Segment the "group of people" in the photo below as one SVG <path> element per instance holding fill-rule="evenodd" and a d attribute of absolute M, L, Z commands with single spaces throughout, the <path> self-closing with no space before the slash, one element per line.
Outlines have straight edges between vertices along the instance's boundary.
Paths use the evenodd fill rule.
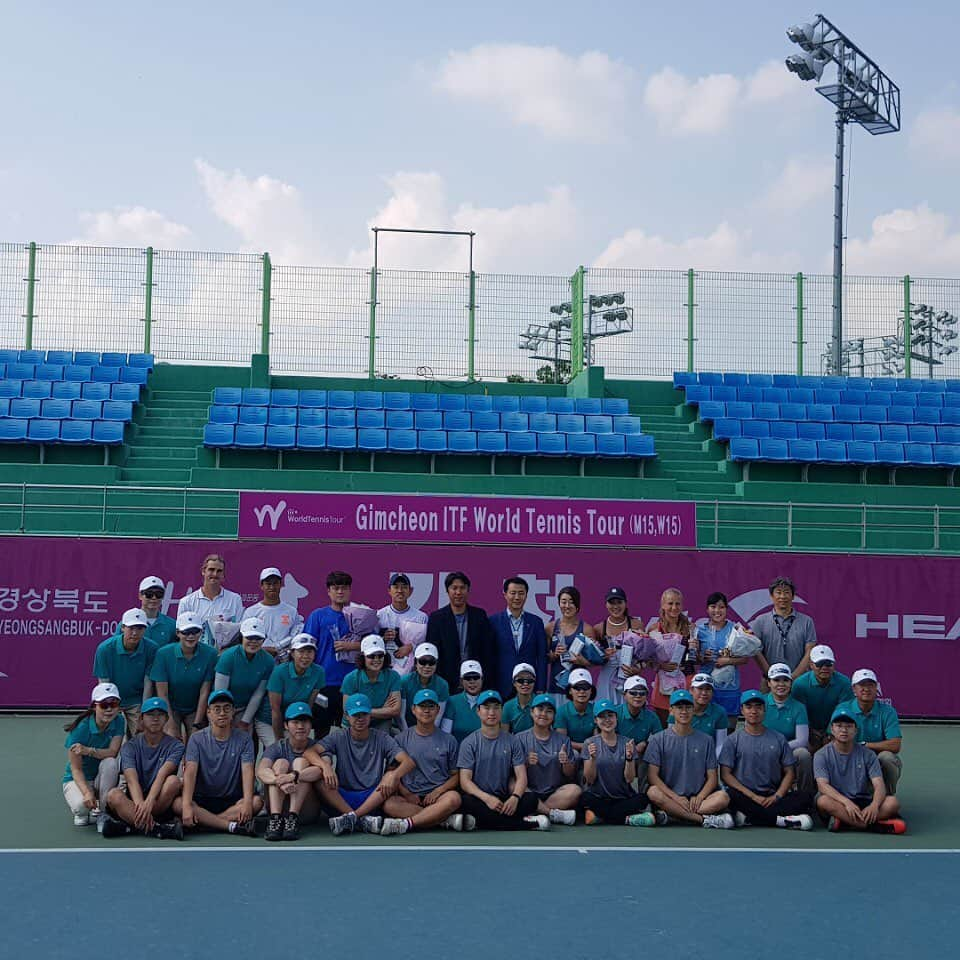
<path fill-rule="evenodd" d="M 829 828 L 904 832 L 895 791 L 902 771 L 900 723 L 893 708 L 879 700 L 875 672 L 861 668 L 848 678 L 836 670 L 832 648 L 818 643 L 813 619 L 793 609 L 794 585 L 782 576 L 770 585 L 773 610 L 753 622 L 764 689 L 740 690 L 740 669 L 749 658 L 732 654 L 726 596 L 709 595 L 704 619 L 691 622 L 679 590 L 664 591 L 658 617 L 647 625 L 630 615 L 622 587 L 607 591 L 605 619 L 592 627 L 582 620 L 580 591 L 565 586 L 558 595 L 559 618 L 548 623 L 524 610 L 529 586 L 520 576 L 503 581 L 504 610 L 491 615 L 469 603 L 470 579 L 460 571 L 445 577 L 449 603 L 428 616 L 409 605 L 411 582 L 402 572 L 388 578 L 389 603 L 366 618 L 351 601 L 352 577 L 341 570 L 327 575 L 328 604 L 303 617 L 279 599 L 283 576 L 275 566 L 261 571 L 261 601 L 249 608 L 224 587 L 225 560 L 214 554 L 202 562 L 203 586 L 182 599 L 175 619 L 160 613 L 165 583 L 153 575 L 139 582 L 140 605 L 124 612 L 117 634 L 97 647 L 91 706 L 68 726 L 64 796 L 78 826 L 96 822 L 106 837 L 134 832 L 177 839 L 193 828 L 262 834 L 269 840 L 294 840 L 304 823 L 326 818 L 334 835 L 359 830 L 387 835 L 422 829 L 544 829 L 580 821 L 650 827 L 679 821 L 721 830 L 751 824 L 810 830 L 817 812 Z"/>

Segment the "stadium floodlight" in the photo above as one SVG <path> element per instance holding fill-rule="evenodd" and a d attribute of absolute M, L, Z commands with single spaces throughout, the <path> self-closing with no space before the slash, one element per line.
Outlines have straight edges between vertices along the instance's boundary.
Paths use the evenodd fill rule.
<path fill-rule="evenodd" d="M 833 317 L 831 363 L 835 371 L 842 371 L 843 281 L 843 233 L 844 127 L 849 123 L 857 123 L 873 135 L 895 132 L 900 129 L 900 90 L 878 66 L 821 14 L 816 14 L 810 21 L 787 28 L 787 37 L 805 52 L 786 57 L 786 67 L 803 81 L 820 80 L 827 65 L 833 63 L 837 69 L 836 82 L 818 86 L 815 90 L 836 106 L 836 136 L 834 210 Z"/>

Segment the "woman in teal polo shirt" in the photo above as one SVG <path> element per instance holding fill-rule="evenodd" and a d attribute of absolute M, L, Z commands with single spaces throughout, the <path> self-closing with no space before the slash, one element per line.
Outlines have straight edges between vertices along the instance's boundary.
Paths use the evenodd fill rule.
<path fill-rule="evenodd" d="M 259 740 L 265 748 L 276 741 L 271 720 L 269 700 L 265 696 L 268 681 L 275 665 L 274 659 L 262 649 L 266 633 L 263 623 L 259 618 L 251 617 L 241 622 L 241 644 L 224 650 L 217 663 L 214 687 L 216 691 L 228 690 L 232 696 L 235 710 L 233 726 L 248 731 L 253 727 Z"/>
<path fill-rule="evenodd" d="M 571 671 L 567 688 L 567 702 L 563 703 L 557 713 L 554 726 L 558 733 L 569 737 L 575 750 L 581 751 L 585 740 L 594 735 L 595 727 L 593 701 L 597 695 L 589 669 L 579 668 Z"/>
<path fill-rule="evenodd" d="M 787 740 L 796 760 L 796 789 L 815 792 L 816 788 L 813 775 L 813 761 L 809 743 L 809 723 L 806 706 L 792 696 L 792 670 L 786 663 L 773 663 L 766 672 L 771 692 L 766 695 L 765 727 L 783 735 Z"/>
<path fill-rule="evenodd" d="M 466 660 L 461 664 L 460 673 L 462 692 L 451 696 L 447 703 L 443 719 L 440 725 L 443 731 L 452 734 L 460 744 L 471 733 L 479 729 L 481 725 L 476 708 L 476 701 L 483 688 L 483 676 L 481 664 L 474 660 Z"/>
<path fill-rule="evenodd" d="M 273 732 L 277 740 L 282 740 L 285 735 L 286 710 L 292 703 L 305 703 L 312 707 L 318 693 L 325 685 L 325 669 L 315 663 L 317 648 L 317 640 L 308 633 L 298 633 L 290 642 L 291 660 L 274 667 L 267 684 L 267 690 L 271 712 Z"/>
<path fill-rule="evenodd" d="M 362 639 L 360 653 L 357 659 L 357 669 L 346 675 L 340 688 L 344 699 L 354 694 L 362 694 L 369 698 L 371 706 L 370 727 L 388 733 L 393 722 L 401 715 L 401 678 L 391 667 L 391 659 L 385 648 L 384 641 L 379 635 L 371 634 Z"/>
<path fill-rule="evenodd" d="M 512 671 L 512 677 L 515 695 L 508 700 L 504 706 L 501 721 L 502 730 L 517 734 L 533 727 L 533 720 L 531 714 L 531 706 L 536 683 L 535 667 L 527 663 L 518 663 Z"/>
<path fill-rule="evenodd" d="M 68 735 L 66 739 L 67 763 L 62 782 L 64 799 L 74 816 L 74 826 L 90 825 L 93 814 L 106 810 L 106 795 L 117 785 L 119 778 L 119 765 L 117 759 L 125 730 L 125 720 L 120 711 L 121 701 L 119 690 L 114 683 L 98 683 L 91 693 L 91 706 L 63 728 Z"/>
<path fill-rule="evenodd" d="M 446 680 L 437 674 L 438 650 L 435 644 L 424 642 L 417 645 L 414 651 L 415 670 L 401 679 L 401 698 L 405 705 L 404 725 L 408 728 L 416 726 L 417 720 L 412 710 L 414 697 L 422 689 L 430 689 L 437 694 L 439 708 L 435 723 L 439 728 L 450 696 L 449 686 Z"/>

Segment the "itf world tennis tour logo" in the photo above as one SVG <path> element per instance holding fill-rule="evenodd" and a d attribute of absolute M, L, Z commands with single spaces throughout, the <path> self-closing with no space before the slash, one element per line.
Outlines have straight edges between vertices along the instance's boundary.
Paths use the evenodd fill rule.
<path fill-rule="evenodd" d="M 269 520 L 270 527 L 272 531 L 276 531 L 280 519 L 287 507 L 287 500 L 281 500 L 275 504 L 264 504 L 259 507 L 254 507 L 253 511 L 259 527 L 263 528 L 265 522 Z"/>

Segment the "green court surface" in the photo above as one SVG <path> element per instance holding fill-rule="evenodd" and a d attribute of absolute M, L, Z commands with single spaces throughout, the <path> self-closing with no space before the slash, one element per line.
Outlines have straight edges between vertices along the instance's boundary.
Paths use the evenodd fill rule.
<path fill-rule="evenodd" d="M 904 732 L 904 775 L 898 792 L 909 828 L 905 836 L 849 833 L 830 834 L 820 828 L 808 833 L 758 828 L 718 831 L 679 826 L 651 829 L 605 826 L 556 827 L 548 833 L 477 832 L 468 834 L 434 831 L 387 838 L 363 835 L 334 838 L 325 827 L 307 826 L 299 843 L 268 844 L 261 839 L 204 833 L 191 836 L 183 843 L 155 841 L 139 836 L 104 841 L 92 827 L 76 828 L 62 797 L 61 780 L 65 762 L 63 717 L 1 716 L 0 721 L 0 769 L 4 770 L 0 791 L 6 816 L 0 820 L 0 850 L 128 849 L 142 847 L 154 850 L 254 846 L 264 851 L 356 847 L 385 848 L 464 847 L 573 848 L 577 849 L 686 848 L 726 850 L 876 850 L 880 851 L 939 850 L 960 851 L 960 819 L 957 815 L 957 799 L 960 795 L 960 768 L 955 759 L 960 741 L 960 728 L 951 726 L 906 725 Z"/>

